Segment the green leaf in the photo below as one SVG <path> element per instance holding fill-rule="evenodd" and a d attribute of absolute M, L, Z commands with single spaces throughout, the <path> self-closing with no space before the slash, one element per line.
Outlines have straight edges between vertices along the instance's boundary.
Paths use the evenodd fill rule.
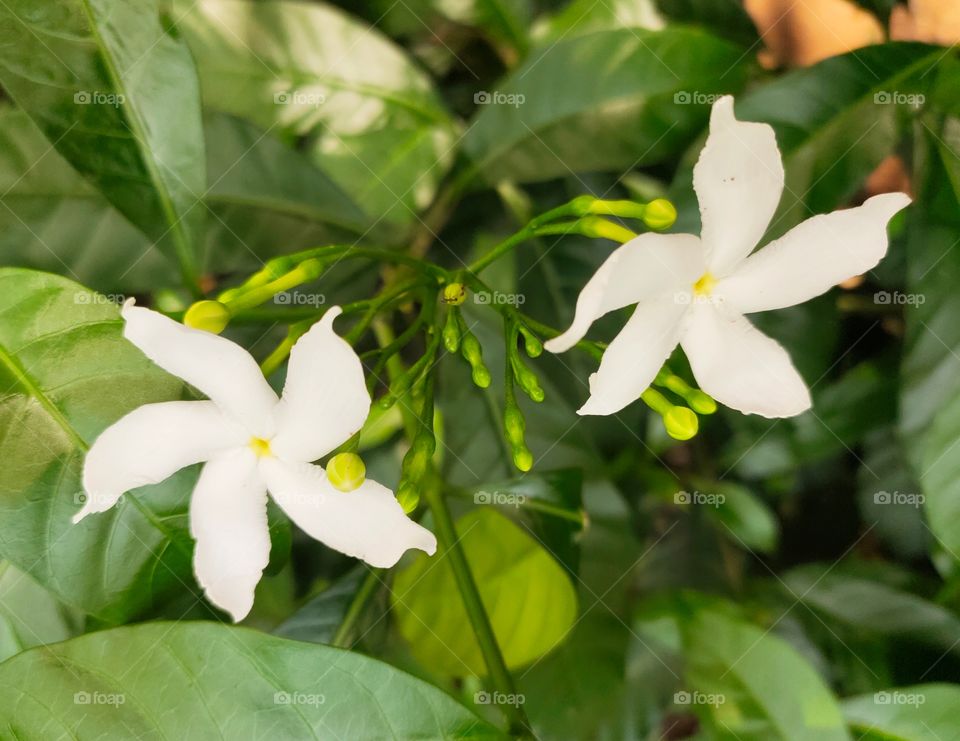
<path fill-rule="evenodd" d="M 791 599 L 799 599 L 822 614 L 854 631 L 856 638 L 873 637 L 898 638 L 960 655 L 960 646 L 955 641 L 960 632 L 960 619 L 948 610 L 913 594 L 870 580 L 840 573 L 829 567 L 809 565 L 791 571 L 783 577 L 784 588 Z"/>
<path fill-rule="evenodd" d="M 526 665 L 544 655 L 562 641 L 574 622 L 577 610 L 576 592 L 563 568 L 527 533 L 493 509 L 482 507 L 470 511 L 457 522 L 456 528 L 469 565 L 508 667 L 514 668 Z M 469 618 L 458 595 L 452 571 L 444 556 L 422 557 L 396 574 L 392 591 L 393 605 L 400 632 L 409 643 L 412 653 L 425 666 L 453 676 L 486 675 L 483 656 L 469 625 Z"/>
<path fill-rule="evenodd" d="M 337 649 L 290 641 L 247 630 L 202 622 L 171 623 L 159 622 L 95 633 L 46 648 L 32 649 L 4 663 L 0 669 L 0 721 L 25 741 L 49 739 L 53 728 L 67 729 L 74 738 L 174 738 L 182 740 L 220 738 L 412 738 L 491 739 L 504 736 L 438 689 L 376 660 Z M 136 657 L 136 671 L 131 671 L 131 657 Z"/>
<path fill-rule="evenodd" d="M 0 562 L 0 662 L 28 648 L 63 641 L 80 632 L 83 616 L 61 604 L 54 596 L 28 576 L 10 564 Z"/>
<path fill-rule="evenodd" d="M 769 554 L 776 549 L 779 538 L 779 524 L 775 515 L 768 505 L 745 486 L 731 482 L 721 482 L 697 481 L 697 485 L 703 492 L 713 495 L 719 495 L 716 506 L 706 506 L 701 508 L 709 517 L 720 525 L 720 531 L 737 546 Z"/>
<path fill-rule="evenodd" d="M 572 0 L 555 15 L 535 27 L 533 31 L 538 44 L 554 43 L 562 39 L 602 30 L 611 30 L 627 28 L 641 28 L 655 30 L 663 27 L 665 21 L 656 6 L 655 0 L 611 0 L 600 3 L 593 0 Z"/>
<path fill-rule="evenodd" d="M 197 245 L 205 211 L 197 206 L 206 185 L 203 134 L 196 72 L 186 47 L 162 29 L 156 2 L 125 3 L 114 0 L 66 0 L 38 5 L 30 0 L 11 0 L 0 5 L 0 82 L 21 108 L 30 115 L 58 151 L 148 237 L 176 257 L 185 278 L 192 283 L 196 277 Z"/>
<path fill-rule="evenodd" d="M 429 204 L 452 158 L 454 127 L 429 79 L 394 45 L 372 29 L 330 6 L 281 0 L 265 3 L 236 0 L 184 0 L 175 3 L 177 23 L 197 61 L 204 102 L 209 108 L 247 118 L 265 130 L 283 134 L 290 141 L 298 138 L 315 163 L 374 218 L 405 224 Z"/>
<path fill-rule="evenodd" d="M 706 609 L 698 612 L 691 621 L 683 626 L 689 690 L 723 699 L 713 704 L 699 703 L 685 708 L 697 711 L 710 729 L 720 738 L 747 741 L 850 741 L 837 701 L 814 669 L 788 644 L 768 631 L 749 623 L 734 619 L 720 611 Z"/>
<path fill-rule="evenodd" d="M 367 572 L 362 566 L 358 566 L 345 574 L 297 610 L 273 631 L 277 635 L 286 638 L 317 643 L 330 643 L 335 635 L 360 584 Z"/>
<path fill-rule="evenodd" d="M 752 49 L 759 41 L 758 31 L 746 10 L 742 0 L 655 0 L 660 12 L 670 20 L 681 23 L 689 23 L 701 25 L 715 33 Z"/>
<path fill-rule="evenodd" d="M 960 705 L 960 686 L 949 684 L 924 684 L 888 690 L 848 699 L 843 704 L 843 712 L 860 741 L 944 741 L 957 735 L 957 710 Z"/>
<path fill-rule="evenodd" d="M 927 73 L 943 56 L 943 48 L 914 43 L 892 43 L 860 49 L 790 73 L 752 91 L 737 101 L 736 112 L 738 119 L 772 124 L 784 160 L 786 179 L 784 194 L 767 236 L 775 238 L 811 215 L 833 211 L 854 196 L 872 170 L 893 150 L 901 138 L 904 118 L 910 107 L 890 104 L 894 93 L 905 96 L 925 91 L 933 79 Z M 692 192 L 692 168 L 702 145 L 695 146 L 671 188 L 679 213 L 677 231 L 699 232 L 699 216 Z"/>
<path fill-rule="evenodd" d="M 187 468 L 161 484 L 126 494 L 112 510 L 72 525 L 70 519 L 82 504 L 81 466 L 85 451 L 102 430 L 141 404 L 181 398 L 184 388 L 180 381 L 160 370 L 123 338 L 118 306 L 65 278 L 27 270 L 0 268 L 0 388 L 6 389 L 0 401 L 0 429 L 17 431 L 3 436 L 0 447 L 0 554 L 64 600 L 106 621 L 122 621 L 135 616 L 190 580 L 190 541 L 186 525 L 187 501 L 196 472 Z"/>
<path fill-rule="evenodd" d="M 683 148 L 707 120 L 707 106 L 686 104 L 684 95 L 707 94 L 738 90 L 746 78 L 742 50 L 703 31 L 670 27 L 660 32 L 637 29 L 606 30 L 559 41 L 535 52 L 480 109 L 464 139 L 464 147 L 488 181 L 514 180 L 524 182 L 537 181 L 583 171 L 618 170 L 660 161 Z M 550 92 L 562 88 L 563 96 Z"/>
<path fill-rule="evenodd" d="M 0 232 L 0 263 L 28 267 L 65 274 L 79 282 L 109 293 L 125 290 L 131 291 L 174 282 L 177 270 L 150 242 L 53 148 L 26 113 L 5 105 L 0 111 Z"/>

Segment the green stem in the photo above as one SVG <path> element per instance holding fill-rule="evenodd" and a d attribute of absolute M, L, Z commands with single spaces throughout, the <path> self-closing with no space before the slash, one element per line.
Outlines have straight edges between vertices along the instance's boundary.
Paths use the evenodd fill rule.
<path fill-rule="evenodd" d="M 482 653 L 491 682 L 496 689 L 505 694 L 516 694 L 513 679 L 507 667 L 472 573 L 459 540 L 449 508 L 439 486 L 427 486 L 424 496 L 433 515 L 436 532 L 442 553 L 441 557 L 447 557 L 465 608 Z M 506 704 L 502 706 L 509 719 L 512 733 L 529 733 L 530 724 L 521 705 Z"/>
<path fill-rule="evenodd" d="M 352 599 L 344 616 L 331 640 L 330 645 L 343 648 L 350 648 L 348 640 L 355 625 L 371 597 L 376 593 L 378 587 L 383 581 L 382 576 L 386 570 L 373 568 L 368 570 Z"/>

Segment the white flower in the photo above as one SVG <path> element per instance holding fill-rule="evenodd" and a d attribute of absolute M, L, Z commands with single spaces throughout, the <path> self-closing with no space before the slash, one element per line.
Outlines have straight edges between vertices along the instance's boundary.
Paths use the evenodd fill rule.
<path fill-rule="evenodd" d="M 593 321 L 611 311 L 637 303 L 632 317 L 604 353 L 600 367 L 590 378 L 590 397 L 578 413 L 600 415 L 616 413 L 641 395 L 679 342 L 702 389 L 718 401 L 741 412 L 772 418 L 798 415 L 812 406 L 809 391 L 782 346 L 753 327 L 744 315 L 799 304 L 823 293 L 839 282 L 872 269 L 887 252 L 887 221 L 911 202 L 907 195 L 898 193 L 875 196 L 856 208 L 815 216 L 755 253 L 750 254 L 769 226 L 784 187 L 784 171 L 772 128 L 765 124 L 741 122 L 734 117 L 733 98 L 725 96 L 713 105 L 708 139 L 694 170 L 694 188 L 698 196 L 703 227 L 700 235 L 646 233 L 619 247 L 600 267 L 579 295 L 572 327 L 545 345 L 551 352 L 564 352 L 583 338 Z"/>
<path fill-rule="evenodd" d="M 223 337 L 182 325 L 154 311 L 134 306 L 132 300 L 123 307 L 124 335 L 154 362 L 204 393 L 210 401 L 177 401 L 143 405 L 101 433 L 86 457 L 82 480 L 89 499 L 73 521 L 111 508 L 125 491 L 162 481 L 183 467 L 205 461 L 190 502 L 190 531 L 196 542 L 193 569 L 209 600 L 230 613 L 237 622 L 252 608 L 255 587 L 269 559 L 270 543 L 267 520 L 267 491 L 299 528 L 328 546 L 377 567 L 392 567 L 409 547 L 433 554 L 437 546 L 434 534 L 407 518 L 391 491 L 370 479 L 348 494 L 334 488 L 321 467 L 309 463 L 330 453 L 363 426 L 371 405 L 357 353 L 331 328 L 340 307 L 332 307 L 292 348 L 283 395 L 279 400 L 248 351 Z"/>

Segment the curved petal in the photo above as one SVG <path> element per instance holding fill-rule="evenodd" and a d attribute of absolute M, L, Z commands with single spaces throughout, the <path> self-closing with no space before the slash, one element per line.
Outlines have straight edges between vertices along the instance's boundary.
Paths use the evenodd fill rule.
<path fill-rule="evenodd" d="M 685 301 L 670 295 L 639 304 L 627 324 L 605 350 L 599 370 L 590 377 L 591 396 L 579 411 L 579 415 L 606 415 L 615 413 L 634 401 L 645 391 L 677 344 L 681 334 L 682 320 L 689 307 L 689 295 L 684 295 Z"/>
<path fill-rule="evenodd" d="M 341 312 L 340 307 L 332 307 L 292 348 L 284 391 L 275 414 L 277 433 L 271 444 L 274 453 L 285 460 L 312 461 L 322 457 L 341 444 L 362 427 L 369 413 L 370 397 L 366 388 L 363 368 L 359 358 L 351 346 L 333 331 L 333 321 Z"/>
<path fill-rule="evenodd" d="M 306 463 L 290 463 L 272 457 L 260 459 L 260 470 L 271 496 L 295 523 L 310 536 L 347 555 L 361 559 L 374 567 L 387 568 L 393 566 L 408 549 L 417 548 L 431 555 L 436 551 L 436 538 L 431 532 L 408 518 L 390 490 L 369 479 L 356 490 L 348 493 L 338 491 L 328 481 L 323 468 Z"/>
<path fill-rule="evenodd" d="M 701 237 L 706 251 L 709 270 L 719 277 L 725 275 L 757 245 L 768 227 L 780 200 L 784 183 L 784 172 L 773 129 L 765 124 L 738 121 L 734 114 L 734 98 L 725 96 L 714 103 L 711 114 L 710 133 L 694 170 L 694 188 L 698 197 L 702 223 Z"/>
<path fill-rule="evenodd" d="M 131 299 L 123 306 L 122 315 L 125 320 L 124 336 L 134 344 L 157 365 L 195 387 L 217 404 L 224 412 L 244 424 L 253 436 L 268 438 L 274 433 L 273 410 L 277 402 L 277 396 L 270 387 L 252 356 L 243 348 L 229 340 L 206 331 L 190 328 L 154 311 L 134 306 Z"/>
<path fill-rule="evenodd" d="M 786 351 L 775 341 L 754 328 L 745 317 L 718 303 L 694 303 L 680 343 L 688 358 L 695 377 L 702 390 L 724 405 L 747 414 L 757 414 L 768 418 L 791 417 L 806 411 L 811 405 L 810 394 L 803 380 L 794 367 Z"/>
<path fill-rule="evenodd" d="M 246 616 L 253 605 L 255 588 L 268 564 L 271 544 L 268 525 L 266 488 L 258 473 L 256 455 L 248 448 L 238 448 L 212 459 L 204 466 L 193 493 L 190 506 L 190 531 L 196 542 L 194 554 L 194 569 L 196 577 L 211 602 L 229 613 L 236 623 Z"/>
<path fill-rule="evenodd" d="M 101 433 L 87 454 L 84 463 L 83 484 L 87 497 L 84 507 L 72 518 L 75 524 L 89 514 L 104 511 L 113 506 L 124 492 L 143 486 L 160 482 L 182 468 L 205 460 L 230 447 L 243 444 L 248 437 L 237 425 L 223 416 L 215 404 L 209 401 L 175 401 L 143 405 L 126 415 Z"/>
<path fill-rule="evenodd" d="M 744 314 L 786 307 L 806 301 L 825 292 L 842 281 L 872 269 L 885 255 L 888 247 L 887 224 L 890 218 L 910 203 L 910 198 L 901 192 L 874 196 L 859 207 L 812 217 L 750 257 L 730 276 L 718 282 L 713 292 Z"/>
<path fill-rule="evenodd" d="M 645 233 L 617 248 L 595 273 L 582 290 L 577 301 L 574 322 L 564 333 L 544 344 L 550 352 L 558 353 L 568 350 L 584 337 L 593 322 L 608 312 L 666 293 L 688 289 L 704 272 L 703 250 L 699 239 L 694 235 Z"/>

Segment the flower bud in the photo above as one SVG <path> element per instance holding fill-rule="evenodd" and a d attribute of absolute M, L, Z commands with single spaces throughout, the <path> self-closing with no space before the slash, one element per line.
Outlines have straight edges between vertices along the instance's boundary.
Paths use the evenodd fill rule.
<path fill-rule="evenodd" d="M 442 332 L 442 337 L 444 345 L 448 352 L 455 353 L 459 350 L 461 338 L 456 313 L 452 309 L 448 314 Z"/>
<path fill-rule="evenodd" d="M 227 326 L 231 317 L 229 309 L 221 302 L 213 300 L 202 300 L 191 305 L 184 315 L 183 323 L 187 326 L 217 334 L 221 333 Z"/>
<path fill-rule="evenodd" d="M 689 408 L 680 406 L 674 406 L 663 416 L 664 424 L 667 432 L 670 437 L 681 441 L 690 439 L 696 435 L 698 431 L 698 419 L 695 413 Z"/>
<path fill-rule="evenodd" d="M 533 467 L 533 456 L 530 450 L 524 446 L 514 448 L 513 455 L 513 462 L 517 469 L 523 472 L 528 472 Z"/>
<path fill-rule="evenodd" d="M 412 513 L 418 506 L 420 497 L 418 488 L 413 482 L 405 480 L 400 485 L 397 492 L 397 499 L 406 514 Z"/>
<path fill-rule="evenodd" d="M 360 457 L 354 453 L 340 453 L 331 458 L 326 467 L 327 476 L 331 484 L 341 492 L 351 492 L 360 487 L 365 482 L 365 465 Z"/>
<path fill-rule="evenodd" d="M 664 230 L 670 228 L 675 222 L 677 217 L 677 213 L 676 209 L 672 203 L 665 199 L 655 199 L 646 205 L 643 217 L 644 223 L 650 228 L 656 230 Z"/>
<path fill-rule="evenodd" d="M 467 292 L 466 288 L 462 283 L 454 282 L 446 285 L 443 290 L 442 295 L 442 301 L 447 304 L 455 306 L 462 305 L 466 298 Z"/>
<path fill-rule="evenodd" d="M 715 413 L 717 409 L 716 401 L 712 397 L 700 390 L 694 389 L 689 392 L 686 399 L 692 410 L 701 415 L 709 415 Z"/>

